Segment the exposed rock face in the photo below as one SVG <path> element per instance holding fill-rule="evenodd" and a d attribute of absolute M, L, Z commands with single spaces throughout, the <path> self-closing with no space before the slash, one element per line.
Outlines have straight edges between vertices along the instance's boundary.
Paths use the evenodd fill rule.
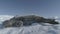
<path fill-rule="evenodd" d="M 31 25 L 33 23 L 39 23 L 40 25 L 41 22 L 45 23 L 56 24 L 60 24 L 54 20 L 56 19 L 48 19 L 38 16 L 32 15 L 28 15 L 30 16 L 26 16 L 14 17 L 12 19 L 4 21 L 3 24 L 4 27 L 15 27 L 26 26 Z"/>

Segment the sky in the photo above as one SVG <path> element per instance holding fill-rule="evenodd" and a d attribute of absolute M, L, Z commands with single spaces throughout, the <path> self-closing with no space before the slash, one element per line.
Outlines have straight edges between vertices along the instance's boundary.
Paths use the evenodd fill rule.
<path fill-rule="evenodd" d="M 31 15 L 32 14 L 37 15 L 50 17 L 53 16 L 59 16 L 60 18 L 60 0 L 0 0 L 0 15 Z"/>

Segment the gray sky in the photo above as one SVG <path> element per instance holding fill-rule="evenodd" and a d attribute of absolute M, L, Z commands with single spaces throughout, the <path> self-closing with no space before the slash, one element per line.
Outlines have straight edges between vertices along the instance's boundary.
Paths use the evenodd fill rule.
<path fill-rule="evenodd" d="M 34 14 L 44 16 L 60 16 L 60 0 L 0 0 L 0 15 L 23 15 Z"/>

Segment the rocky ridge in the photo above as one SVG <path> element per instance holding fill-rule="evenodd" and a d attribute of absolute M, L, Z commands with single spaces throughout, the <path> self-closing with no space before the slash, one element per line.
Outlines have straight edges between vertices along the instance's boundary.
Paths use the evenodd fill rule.
<path fill-rule="evenodd" d="M 12 18 L 9 20 L 4 21 L 3 23 L 3 27 L 16 27 L 27 26 L 31 25 L 33 23 L 40 23 L 38 24 L 43 23 L 56 24 L 60 24 L 54 20 L 56 19 L 49 19 L 39 16 L 33 15 L 29 15 L 27 16 L 16 16 Z"/>

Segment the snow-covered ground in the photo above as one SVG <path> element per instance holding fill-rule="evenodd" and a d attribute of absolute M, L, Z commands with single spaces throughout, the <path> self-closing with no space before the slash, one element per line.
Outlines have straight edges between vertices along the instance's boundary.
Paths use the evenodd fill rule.
<path fill-rule="evenodd" d="M 60 25 L 53 25 L 45 26 L 37 24 L 38 25 L 34 25 L 25 27 L 16 27 L 18 28 L 14 27 L 6 28 L 0 29 L 0 34 L 60 34 Z"/>
<path fill-rule="evenodd" d="M 10 27 L 10 28 L 0 28 L 0 34 L 60 34 L 60 24 L 57 25 L 52 25 L 47 23 L 45 24 L 42 23 L 42 24 L 37 24 L 37 23 L 33 24 L 31 26 L 24 26 L 24 27 Z M 7 17 L 6 15 L 2 17 L 2 16 L 0 16 L 0 19 L 2 21 L 6 20 L 6 19 L 8 19 L 8 18 L 13 18 L 9 16 Z M 5 16 L 6 16 L 6 17 Z"/>

